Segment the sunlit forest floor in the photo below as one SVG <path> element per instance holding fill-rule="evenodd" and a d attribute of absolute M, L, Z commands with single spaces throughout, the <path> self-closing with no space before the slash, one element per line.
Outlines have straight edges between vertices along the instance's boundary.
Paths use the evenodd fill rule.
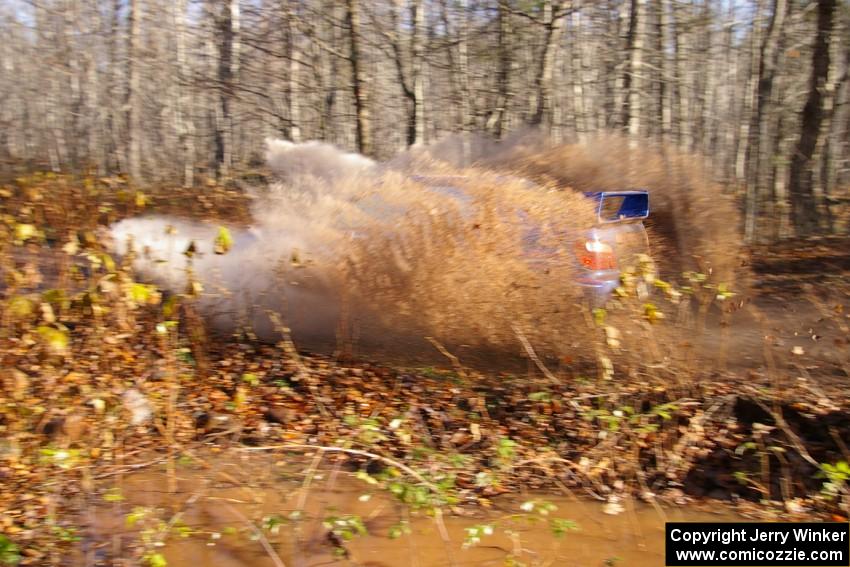
<path fill-rule="evenodd" d="M 253 339 L 249 333 L 223 337 L 208 329 L 194 304 L 195 290 L 166 294 L 132 272 L 126 259 L 111 256 L 103 244 L 103 228 L 124 217 L 157 211 L 241 227 L 250 223 L 248 198 L 238 186 L 135 191 L 120 179 L 84 179 L 44 174 L 16 178 L 0 188 L 0 272 L 3 278 L 0 341 L 3 387 L 0 396 L 0 565 L 190 565 L 203 556 L 217 565 L 310 565 L 331 561 L 354 565 L 561 564 L 565 555 L 582 564 L 649 563 L 660 553 L 655 536 L 663 519 L 705 519 L 721 500 L 725 516 L 846 520 L 848 514 L 850 414 L 850 286 L 847 239 L 826 239 L 751 248 L 752 288 L 735 294 L 690 281 L 695 302 L 685 309 L 657 302 L 666 317 L 627 297 L 618 317 L 631 318 L 646 337 L 650 363 L 637 363 L 600 322 L 596 356 L 537 358 L 532 351 L 476 353 L 436 344 L 430 354 L 377 348 L 310 349 L 285 338 L 275 345 Z M 609 533 L 617 534 L 613 552 L 576 559 L 577 541 L 603 542 Z"/>

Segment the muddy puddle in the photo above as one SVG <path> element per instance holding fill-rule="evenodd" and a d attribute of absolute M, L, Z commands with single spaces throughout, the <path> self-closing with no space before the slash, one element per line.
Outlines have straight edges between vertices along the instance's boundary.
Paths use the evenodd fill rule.
<path fill-rule="evenodd" d="M 646 504 L 627 505 L 618 515 L 605 514 L 601 503 L 565 495 L 536 493 L 497 496 L 485 507 L 467 507 L 442 516 L 443 527 L 432 517 L 400 505 L 392 495 L 355 477 L 351 471 L 325 457 L 320 460 L 305 456 L 241 453 L 236 457 L 181 457 L 170 477 L 164 463 L 104 480 L 98 487 L 97 503 L 84 520 L 86 536 L 78 565 L 115 565 L 109 558 L 161 554 L 169 567 L 307 567 L 343 565 L 376 567 L 503 566 L 512 558 L 529 566 L 560 566 L 663 565 L 663 521 L 731 521 L 738 519 L 728 510 L 697 506 L 656 509 Z M 551 518 L 573 521 L 577 527 L 559 538 L 553 534 Z M 478 545 L 464 546 L 470 530 L 486 525 L 493 529 L 482 530 Z M 337 536 L 329 535 L 328 522 L 336 526 Z M 554 506 L 545 517 L 537 511 Z M 169 478 L 174 480 L 174 492 L 169 492 Z"/>

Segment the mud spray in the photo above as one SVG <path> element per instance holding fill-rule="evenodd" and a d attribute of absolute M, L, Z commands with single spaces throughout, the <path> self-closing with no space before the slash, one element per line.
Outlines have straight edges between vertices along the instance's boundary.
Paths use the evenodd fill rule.
<path fill-rule="evenodd" d="M 731 281 L 739 248 L 735 229 L 736 207 L 690 156 L 632 149 L 618 137 L 604 137 L 585 145 L 551 145 L 531 135 L 500 143 L 472 138 L 450 138 L 430 147 L 406 152 L 383 164 L 321 143 L 296 144 L 269 139 L 266 159 L 277 180 L 253 195 L 253 226 L 246 230 L 231 230 L 235 245 L 223 256 L 213 252 L 218 226 L 162 216 L 125 219 L 111 229 L 117 243 L 132 241 L 137 254 L 136 269 L 146 277 L 178 293 L 186 288 L 188 268 L 204 287 L 201 304 L 215 326 L 225 331 L 246 325 L 266 339 L 276 335 L 269 313 L 279 313 L 299 344 L 331 344 L 338 338 L 366 344 L 429 336 L 451 345 L 477 345 L 518 350 L 516 327 L 540 349 L 556 355 L 572 351 L 587 338 L 588 329 L 574 272 L 572 244 L 595 220 L 590 202 L 577 191 L 642 187 L 650 190 L 656 227 L 653 249 L 661 252 L 672 272 L 690 267 L 720 272 Z M 183 254 L 192 243 L 196 251 L 191 261 Z"/>

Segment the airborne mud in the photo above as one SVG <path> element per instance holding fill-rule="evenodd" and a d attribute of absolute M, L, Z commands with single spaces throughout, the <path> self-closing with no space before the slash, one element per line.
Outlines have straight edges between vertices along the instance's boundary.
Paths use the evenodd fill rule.
<path fill-rule="evenodd" d="M 731 202 L 691 157 L 628 147 L 619 137 L 600 138 L 587 146 L 551 146 L 527 135 L 500 144 L 472 138 L 452 138 L 428 148 L 417 149 L 382 164 L 319 143 L 295 144 L 269 139 L 267 161 L 276 179 L 270 186 L 254 188 L 250 229 L 232 229 L 234 245 L 225 255 L 214 254 L 217 227 L 170 217 L 128 218 L 111 228 L 119 251 L 132 235 L 138 250 L 135 265 L 141 273 L 179 293 L 193 277 L 203 284 L 207 312 L 220 328 L 231 331 L 241 326 L 268 338 L 279 336 L 282 323 L 304 344 L 320 345 L 340 341 L 387 345 L 387 336 L 399 336 L 401 350 L 409 347 L 411 337 L 431 336 L 453 346 L 517 347 L 517 329 L 545 354 L 574 357 L 576 349 L 588 351 L 587 308 L 576 280 L 573 244 L 596 222 L 591 207 L 580 191 L 647 188 L 651 194 L 650 249 L 659 269 L 673 277 L 687 269 L 702 272 L 731 289 L 748 281 L 734 227 L 736 216 Z M 191 243 L 199 253 L 188 261 L 183 254 Z"/>
<path fill-rule="evenodd" d="M 204 285 L 210 310 L 227 313 L 227 321 L 245 320 L 264 336 L 273 330 L 266 311 L 278 313 L 297 339 L 333 336 L 341 316 L 353 335 L 366 340 L 385 333 L 431 335 L 455 344 L 503 345 L 517 341 L 511 327 L 518 325 L 545 350 L 571 342 L 566 330 L 574 331 L 582 323 L 572 246 L 594 222 L 591 204 L 583 196 L 551 186 L 538 186 L 515 176 L 479 168 L 456 168 L 440 162 L 420 160 L 415 173 L 372 162 L 317 142 L 298 146 L 269 140 L 268 162 L 278 180 L 254 194 L 252 228 L 234 231 L 233 249 L 219 256 L 213 253 L 217 227 L 162 217 L 127 218 L 111 229 L 120 252 L 129 237 L 138 251 L 135 264 L 139 272 L 175 291 L 182 291 L 189 275 Z M 187 261 L 184 253 L 191 243 L 199 253 Z"/>

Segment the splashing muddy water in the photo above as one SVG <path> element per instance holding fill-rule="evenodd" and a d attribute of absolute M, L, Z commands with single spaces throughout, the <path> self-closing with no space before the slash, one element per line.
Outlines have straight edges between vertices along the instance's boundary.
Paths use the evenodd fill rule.
<path fill-rule="evenodd" d="M 650 190 L 656 227 L 651 247 L 675 269 L 686 267 L 691 249 L 698 263 L 732 278 L 738 246 L 729 236 L 730 210 L 717 185 L 705 182 L 705 173 L 684 157 L 642 149 L 633 156 L 627 146 L 612 137 L 586 146 L 554 146 L 524 139 L 503 143 L 451 139 L 427 148 L 418 148 L 382 164 L 319 142 L 299 144 L 269 139 L 266 159 L 278 181 L 254 192 L 252 228 L 232 231 L 235 245 L 225 256 L 213 253 L 217 226 L 167 217 L 143 217 L 124 220 L 111 228 L 119 248 L 132 236 L 138 253 L 136 268 L 146 276 L 178 293 L 187 286 L 187 267 L 206 289 L 201 303 L 215 325 L 225 330 L 248 325 L 261 336 L 272 338 L 277 332 L 267 313 L 278 312 L 299 342 L 345 340 L 368 343 L 392 338 L 433 336 L 451 345 L 480 345 L 517 350 L 517 327 L 540 351 L 559 356 L 587 344 L 586 313 L 576 279 L 574 243 L 596 220 L 591 202 L 580 193 L 564 189 L 625 188 L 638 184 Z M 197 252 L 189 263 L 182 254 L 192 242 Z M 628 164 L 642 163 L 636 174 Z M 727 219 L 722 228 L 715 226 L 718 218 Z"/>
<path fill-rule="evenodd" d="M 490 170 L 452 167 L 438 161 L 418 162 L 416 175 L 317 143 L 298 145 L 270 140 L 267 161 L 280 180 L 254 195 L 253 227 L 233 232 L 233 248 L 224 256 L 213 253 L 217 226 L 158 216 L 127 219 L 111 227 L 120 251 L 129 238 L 134 242 L 136 270 L 173 291 L 183 291 L 190 272 L 206 289 L 202 302 L 213 320 L 224 327 L 248 320 L 261 335 L 273 332 L 266 311 L 280 312 L 297 339 L 334 334 L 341 319 L 350 323 L 359 338 L 393 332 L 432 335 L 457 343 L 506 343 L 515 341 L 511 325 L 525 324 L 532 339 L 547 337 L 547 345 L 564 340 L 564 318 L 578 301 L 571 244 L 594 220 L 591 203 L 583 197 Z M 190 261 L 183 254 L 191 244 L 195 252 Z"/>

